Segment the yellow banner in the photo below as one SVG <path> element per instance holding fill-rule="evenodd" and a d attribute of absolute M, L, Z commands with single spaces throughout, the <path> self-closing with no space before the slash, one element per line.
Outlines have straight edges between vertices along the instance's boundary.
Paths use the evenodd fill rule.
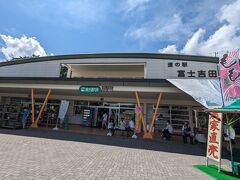
<path fill-rule="evenodd" d="M 136 133 L 140 133 L 141 131 L 141 126 L 142 112 L 142 107 L 137 107 L 136 110 L 136 119 L 135 117 L 136 122 L 135 125 L 136 123 L 135 127 L 135 131 Z"/>

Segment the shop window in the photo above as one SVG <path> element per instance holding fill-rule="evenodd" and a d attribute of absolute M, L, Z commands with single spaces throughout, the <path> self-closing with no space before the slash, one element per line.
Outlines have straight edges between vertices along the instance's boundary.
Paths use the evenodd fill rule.
<path fill-rule="evenodd" d="M 134 104 L 120 104 L 120 108 L 125 109 L 125 108 L 128 109 L 135 109 L 136 105 Z"/>
<path fill-rule="evenodd" d="M 197 115 L 197 119 L 199 120 L 197 120 L 199 128 L 202 129 L 207 129 L 208 127 L 208 123 L 209 115 L 207 113 L 203 112 L 198 112 Z"/>
<path fill-rule="evenodd" d="M 74 101 L 73 113 L 77 115 L 79 114 L 83 114 L 83 111 L 84 109 L 89 107 L 89 102 L 87 101 Z"/>
<path fill-rule="evenodd" d="M 180 132 L 184 123 L 185 122 L 189 122 L 190 120 L 190 108 L 187 106 L 174 106 L 168 105 L 170 106 L 165 105 L 167 106 L 160 106 L 158 110 L 157 117 L 155 123 L 155 129 L 162 129 L 166 126 L 166 122 L 169 120 L 173 127 L 176 132 Z M 155 104 L 153 107 L 153 114 L 155 111 Z"/>
<path fill-rule="evenodd" d="M 101 102 L 97 101 L 90 101 L 89 104 L 89 106 L 101 106 L 103 104 Z"/>
<path fill-rule="evenodd" d="M 188 107 L 186 106 L 172 106 L 171 109 L 173 110 L 177 109 L 175 110 L 188 110 Z"/>
<path fill-rule="evenodd" d="M 168 106 L 160 106 L 158 110 L 157 117 L 155 123 L 155 129 L 158 130 L 163 129 L 166 125 L 166 123 L 169 119 L 170 121 L 170 107 Z M 156 112 L 155 111 L 156 106 L 154 104 L 153 111 L 152 113 Z"/>
<path fill-rule="evenodd" d="M 119 103 L 103 103 L 103 106 L 110 107 L 119 107 L 120 106 Z"/>
<path fill-rule="evenodd" d="M 88 101 L 74 101 L 74 106 L 88 106 Z"/>
<path fill-rule="evenodd" d="M 60 75 L 61 78 L 66 78 L 68 73 L 68 68 L 66 66 L 62 65 L 61 64 Z"/>
<path fill-rule="evenodd" d="M 84 107 L 80 106 L 75 106 L 74 109 L 74 114 L 83 114 Z"/>

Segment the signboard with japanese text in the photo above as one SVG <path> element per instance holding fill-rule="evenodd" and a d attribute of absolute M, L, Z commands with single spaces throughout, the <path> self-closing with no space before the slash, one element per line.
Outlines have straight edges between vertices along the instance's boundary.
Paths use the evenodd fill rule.
<path fill-rule="evenodd" d="M 102 88 L 99 86 L 80 86 L 79 90 L 80 94 L 98 94 L 102 93 Z"/>
<path fill-rule="evenodd" d="M 105 92 L 112 92 L 113 90 L 113 86 L 102 86 L 102 91 Z"/>
<path fill-rule="evenodd" d="M 217 162 L 220 162 L 221 160 L 221 152 L 222 134 L 222 113 L 219 113 L 211 112 L 209 116 L 208 133 L 207 150 L 207 158 L 208 158 Z"/>
<path fill-rule="evenodd" d="M 220 60 L 219 65 L 220 69 L 220 73 L 222 92 L 223 96 L 225 101 L 234 101 L 240 98 L 240 52 L 238 51 L 232 51 L 228 53 L 223 55 L 223 56 Z"/>
<path fill-rule="evenodd" d="M 168 79 L 195 79 L 218 78 L 218 74 L 217 65 L 216 63 L 205 63 L 199 62 L 181 61 L 167 61 L 165 65 L 165 71 L 167 80 Z"/>
<path fill-rule="evenodd" d="M 58 118 L 60 119 L 61 123 L 61 125 L 63 121 L 67 112 L 69 105 L 69 101 L 63 100 L 61 100 L 61 103 L 59 111 Z"/>

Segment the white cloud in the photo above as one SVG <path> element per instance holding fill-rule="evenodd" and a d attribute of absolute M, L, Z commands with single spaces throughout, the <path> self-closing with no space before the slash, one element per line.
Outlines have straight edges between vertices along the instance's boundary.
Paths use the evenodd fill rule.
<path fill-rule="evenodd" d="M 233 3 L 228 5 L 225 5 L 221 8 L 219 18 L 220 21 L 224 21 L 225 20 L 235 26 L 238 27 L 240 26 L 240 21 L 239 17 L 240 13 L 239 10 L 240 12 L 240 1 L 238 0 Z"/>
<path fill-rule="evenodd" d="M 214 52 L 218 52 L 219 57 L 220 56 L 227 51 L 240 48 L 240 37 L 239 33 L 240 29 L 240 20 L 239 16 L 240 4 L 240 0 L 238 0 L 228 5 L 224 5 L 220 10 L 218 14 L 218 21 L 224 23 L 221 27 L 220 27 L 211 35 L 205 39 L 204 38 L 204 37 L 206 30 L 200 28 L 193 34 L 191 38 L 189 38 L 183 49 L 178 52 L 186 54 L 209 55 L 214 55 Z M 159 50 L 159 52 L 162 52 L 165 48 Z M 176 53 L 173 48 L 172 53 Z"/>
<path fill-rule="evenodd" d="M 161 53 L 166 53 L 177 54 L 178 53 L 176 45 L 168 45 L 167 47 L 159 50 L 158 52 Z"/>
<path fill-rule="evenodd" d="M 187 54 L 191 53 L 195 53 L 193 54 L 197 53 L 199 46 L 198 48 L 198 44 L 200 40 L 200 38 L 202 38 L 205 32 L 206 31 L 200 28 L 197 32 L 194 33 L 192 37 L 188 40 L 185 46 L 182 51 L 183 52 Z"/>
<path fill-rule="evenodd" d="M 45 51 L 35 37 L 29 37 L 23 36 L 19 38 L 14 38 L 14 37 L 1 34 L 0 33 L 0 38 L 4 41 L 5 45 L 5 47 L 2 47 L 0 50 L 3 54 L 5 56 L 6 60 L 10 60 L 13 58 L 15 58 L 36 55 L 41 56 L 45 56 L 47 55 Z"/>
<path fill-rule="evenodd" d="M 160 16 L 156 17 L 155 19 L 149 22 L 147 22 L 143 24 L 139 27 L 130 29 L 125 33 L 125 37 L 129 37 L 139 41 L 143 44 L 145 44 L 148 42 L 150 42 L 162 40 L 169 40 L 176 41 L 183 36 L 185 36 L 189 33 L 188 30 L 187 30 L 183 28 L 184 25 L 180 16 L 181 15 L 175 14 L 170 18 L 163 18 Z"/>
<path fill-rule="evenodd" d="M 123 9 L 127 12 L 129 13 L 130 12 L 135 11 L 140 8 L 144 7 L 146 4 L 147 3 L 151 1 L 149 0 L 127 0 L 124 5 Z"/>

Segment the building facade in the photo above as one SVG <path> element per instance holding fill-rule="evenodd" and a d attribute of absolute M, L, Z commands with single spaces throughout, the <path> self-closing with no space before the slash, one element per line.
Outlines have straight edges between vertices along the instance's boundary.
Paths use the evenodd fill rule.
<path fill-rule="evenodd" d="M 30 106 L 31 102 L 31 89 L 35 88 L 36 105 L 41 105 L 49 89 L 52 90 L 47 106 L 46 111 L 59 105 L 61 100 L 66 100 L 70 101 L 67 116 L 70 124 L 86 126 L 97 127 L 102 117 L 103 113 L 107 113 L 109 118 L 113 115 L 117 125 L 122 120 L 129 120 L 135 118 L 136 99 L 135 92 L 139 94 L 140 101 L 143 108 L 143 113 L 146 124 L 150 124 L 156 104 L 159 93 L 163 93 L 155 125 L 155 129 L 162 128 L 169 119 L 176 131 L 180 131 L 183 123 L 188 122 L 193 126 L 195 115 L 193 110 L 202 107 L 193 98 L 169 82 L 167 79 L 212 78 L 218 78 L 218 73 L 217 68 L 218 58 L 212 57 L 177 55 L 146 53 L 102 53 L 100 54 L 85 54 L 54 56 L 20 59 L 0 63 L 0 91 L 1 103 L 7 103 L 16 102 L 25 106 Z"/>

